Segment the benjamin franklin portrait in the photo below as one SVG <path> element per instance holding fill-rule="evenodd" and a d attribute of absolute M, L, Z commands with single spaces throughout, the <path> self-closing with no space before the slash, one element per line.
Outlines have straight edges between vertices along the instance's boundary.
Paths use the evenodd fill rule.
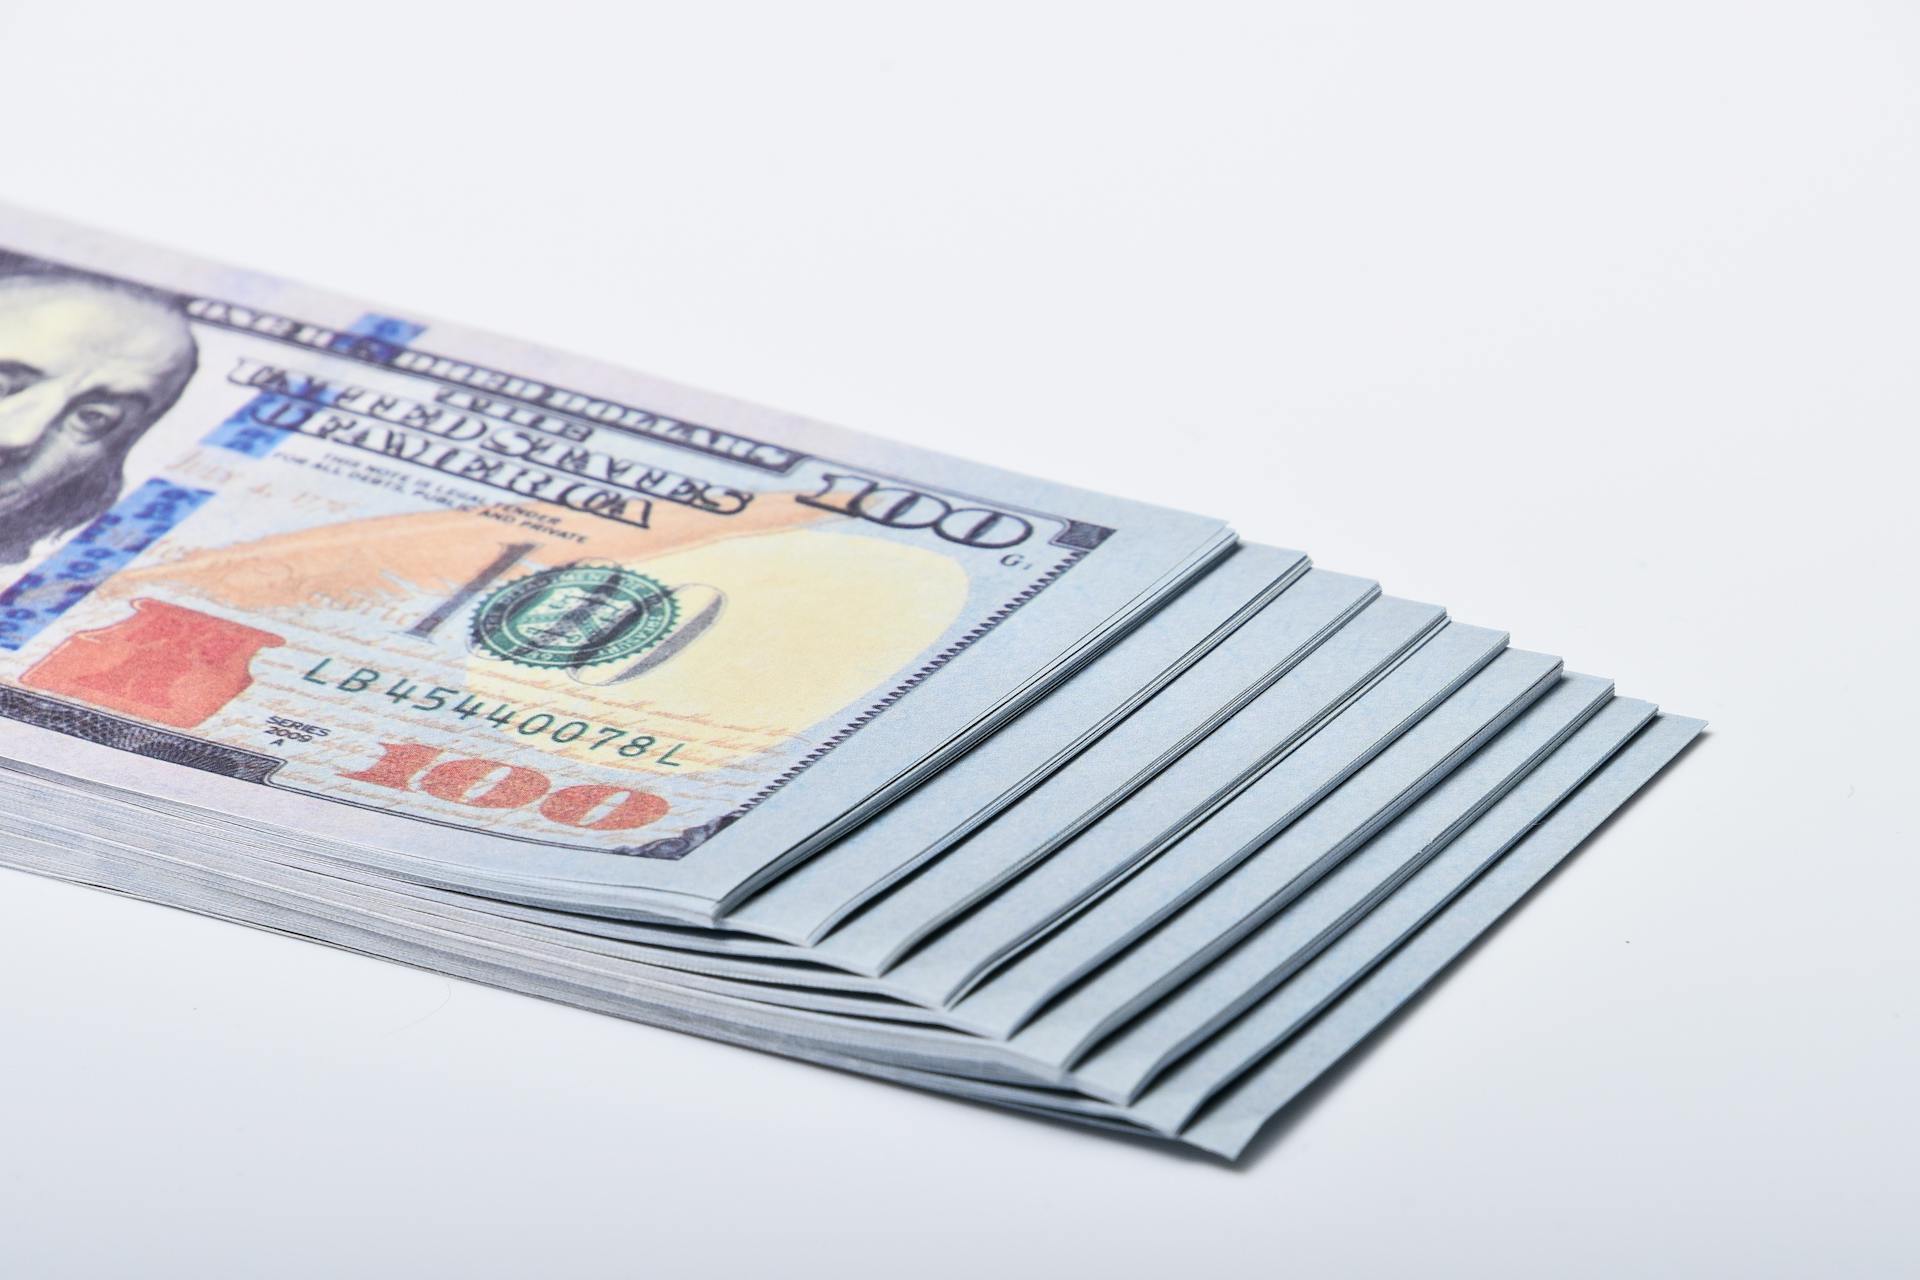
<path fill-rule="evenodd" d="M 0 255 L 0 565 L 22 561 L 41 539 L 82 526 L 112 506 L 123 486 L 122 467 L 130 448 L 175 402 L 196 368 L 197 350 L 183 313 L 164 298 L 130 286 L 71 273 L 50 271 Z"/>

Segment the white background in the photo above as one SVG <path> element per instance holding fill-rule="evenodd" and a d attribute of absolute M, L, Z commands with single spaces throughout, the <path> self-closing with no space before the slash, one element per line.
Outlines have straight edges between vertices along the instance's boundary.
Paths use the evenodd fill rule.
<path fill-rule="evenodd" d="M 11 1276 L 668 1275 L 1889 1275 L 1915 1268 L 1916 1031 L 1912 444 L 1920 367 L 1920 13 L 1912 4 L 892 5 L 0 4 L 0 197 L 44 211 L 993 462 L 1234 518 L 1246 536 L 1308 548 L 1323 567 L 1367 574 L 1714 724 L 1712 735 L 1239 1170 L 969 1107 L 10 873 L 0 874 L 0 1274 Z"/>

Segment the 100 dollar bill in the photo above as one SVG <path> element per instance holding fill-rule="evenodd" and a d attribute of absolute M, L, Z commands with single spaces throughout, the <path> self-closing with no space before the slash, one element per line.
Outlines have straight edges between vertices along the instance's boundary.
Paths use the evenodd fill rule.
<path fill-rule="evenodd" d="M 417 829 L 380 843 L 500 874 L 626 884 L 717 898 L 747 883 L 1031 692 L 1228 541 L 1220 524 L 993 471 L 486 336 L 374 312 L 324 295 L 0 211 L 0 712 L 15 725 L 408 822 Z M 274 802 L 197 780 L 178 783 L 202 803 L 288 821 Z"/>

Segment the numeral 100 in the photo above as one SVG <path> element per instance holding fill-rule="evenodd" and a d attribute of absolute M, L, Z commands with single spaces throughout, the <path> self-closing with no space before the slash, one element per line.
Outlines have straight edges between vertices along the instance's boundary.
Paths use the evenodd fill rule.
<path fill-rule="evenodd" d="M 668 813 L 668 803 L 657 795 L 634 788 L 603 784 L 577 784 L 554 789 L 551 778 L 537 769 L 487 758 L 458 756 L 441 759 L 442 749 L 413 743 L 381 743 L 382 758 L 367 769 L 341 773 L 344 778 L 399 790 L 423 793 L 448 802 L 484 809 L 517 810 L 531 806 L 544 818 L 561 826 L 598 831 L 630 830 L 654 822 Z"/>
<path fill-rule="evenodd" d="M 882 485 L 878 481 L 855 475 L 829 472 L 822 477 L 823 487 L 817 494 L 798 495 L 796 501 L 896 529 L 928 529 L 949 542 L 982 549 L 1002 549 L 1020 545 L 1034 532 L 1031 524 L 1020 516 L 981 507 L 956 507 L 942 497 L 906 487 Z"/>

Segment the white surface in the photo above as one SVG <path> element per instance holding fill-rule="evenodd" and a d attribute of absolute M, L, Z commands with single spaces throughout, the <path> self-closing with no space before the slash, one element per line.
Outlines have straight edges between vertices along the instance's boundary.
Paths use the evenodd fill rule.
<path fill-rule="evenodd" d="M 1920 1266 L 1913 1225 L 1916 1048 L 1912 440 L 1920 378 L 1920 14 L 1910 4 L 1165 6 L 1160 10 L 947 7 L 96 5 L 0 2 L 0 196 L 54 213 L 985 459 L 1235 517 L 1247 535 L 1307 547 L 1325 567 L 1368 574 L 1714 723 L 1713 734 L 1243 1169 L 1229 1170 L 8 873 L 0 883 L 0 1270 L 15 1276 L 686 1274 L 833 1275 L 1888 1275 Z"/>

